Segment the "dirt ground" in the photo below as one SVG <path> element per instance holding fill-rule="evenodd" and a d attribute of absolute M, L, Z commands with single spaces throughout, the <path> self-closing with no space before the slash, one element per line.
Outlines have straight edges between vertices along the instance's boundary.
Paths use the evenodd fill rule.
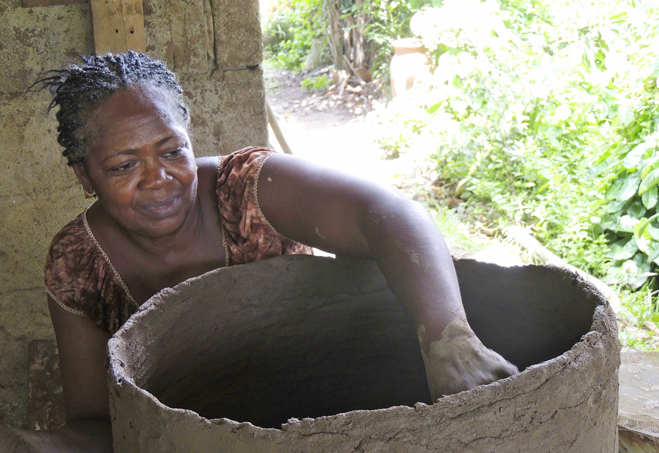
<path fill-rule="evenodd" d="M 265 78 L 268 101 L 294 155 L 311 160 L 319 164 L 390 185 L 401 170 L 396 168 L 399 163 L 381 159 L 382 151 L 373 140 L 378 137 L 379 126 L 370 121 L 361 105 L 355 105 L 355 97 L 346 92 L 343 96 L 334 96 L 321 93 L 312 94 L 300 87 L 300 83 L 303 77 L 297 76 L 291 71 L 275 69 L 266 69 Z M 281 149 L 271 131 L 271 144 L 276 148 Z"/>

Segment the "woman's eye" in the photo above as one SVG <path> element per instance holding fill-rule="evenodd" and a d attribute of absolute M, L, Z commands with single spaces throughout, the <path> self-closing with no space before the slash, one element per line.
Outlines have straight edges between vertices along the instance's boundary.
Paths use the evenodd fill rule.
<path fill-rule="evenodd" d="M 183 148 L 175 148 L 177 149 L 170 150 L 164 153 L 163 156 L 167 158 L 173 158 L 177 157 L 181 155 L 183 151 Z"/>
<path fill-rule="evenodd" d="M 124 172 L 130 170 L 134 165 L 134 163 L 130 162 L 128 162 L 112 168 L 112 171 L 115 172 Z"/>

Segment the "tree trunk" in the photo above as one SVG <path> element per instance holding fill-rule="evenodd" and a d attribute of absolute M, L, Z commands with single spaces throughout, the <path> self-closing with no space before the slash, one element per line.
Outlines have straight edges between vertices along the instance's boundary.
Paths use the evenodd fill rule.
<path fill-rule="evenodd" d="M 358 10 L 360 12 L 353 20 L 355 26 L 351 31 L 352 50 L 351 59 L 353 67 L 367 69 L 365 66 L 365 36 L 364 29 L 366 25 L 366 15 L 362 13 L 362 8 L 363 0 L 354 0 L 354 3 L 359 6 Z"/>
<path fill-rule="evenodd" d="M 324 5 L 326 9 L 329 24 L 327 32 L 328 42 L 332 54 L 332 58 L 334 66 L 337 70 L 345 69 L 345 65 L 343 59 L 344 53 L 343 30 L 340 21 L 340 6 L 338 0 L 325 0 Z"/>

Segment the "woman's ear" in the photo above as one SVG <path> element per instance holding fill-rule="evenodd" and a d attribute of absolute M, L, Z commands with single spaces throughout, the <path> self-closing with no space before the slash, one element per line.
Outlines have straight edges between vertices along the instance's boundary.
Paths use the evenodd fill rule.
<path fill-rule="evenodd" d="M 72 167 L 75 173 L 78 180 L 82 186 L 84 191 L 91 194 L 95 193 L 95 191 L 91 180 L 83 163 L 79 162 L 81 163 L 77 163 Z"/>

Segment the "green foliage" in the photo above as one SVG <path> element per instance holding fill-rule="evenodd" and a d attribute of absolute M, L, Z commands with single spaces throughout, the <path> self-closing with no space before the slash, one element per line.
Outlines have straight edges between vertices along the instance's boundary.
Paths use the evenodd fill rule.
<path fill-rule="evenodd" d="M 276 63 L 280 67 L 293 70 L 301 70 L 310 51 L 313 39 L 324 37 L 324 25 L 323 0 L 281 0 L 276 9 L 269 17 L 264 28 L 264 35 L 269 36 L 270 40 L 265 46 L 265 50 Z"/>
<path fill-rule="evenodd" d="M 329 81 L 325 75 L 315 77 L 311 77 L 304 79 L 301 83 L 301 87 L 306 90 L 310 92 L 319 91 L 326 91 Z"/>
<path fill-rule="evenodd" d="M 400 38 L 413 36 L 409 25 L 413 15 L 425 6 L 433 4 L 433 0 L 364 0 L 364 3 L 355 3 L 343 9 L 344 16 L 355 15 L 365 15 L 369 17 L 368 24 L 365 28 L 365 35 L 368 43 L 372 43 L 373 53 L 373 64 L 370 69 L 374 78 L 389 79 L 389 64 L 394 53 L 393 41 Z M 434 3 L 442 3 L 438 0 L 434 0 Z"/>
<path fill-rule="evenodd" d="M 621 309 L 622 319 L 620 325 L 620 338 L 622 343 L 627 346 L 643 350 L 657 350 L 659 345 L 659 338 L 652 335 L 649 331 L 642 328 L 645 321 L 651 321 L 659 325 L 659 313 L 657 306 L 656 297 L 657 293 L 651 289 L 648 285 L 644 285 L 642 288 L 634 292 L 627 290 L 622 291 L 621 296 Z M 632 328 L 627 328 L 628 324 Z"/>
<path fill-rule="evenodd" d="M 469 252 L 478 252 L 484 250 L 489 243 L 483 238 L 476 236 L 472 233 L 465 231 L 463 223 L 458 220 L 456 213 L 452 211 L 447 207 L 442 205 L 436 200 L 430 199 L 425 204 L 429 211 L 436 225 L 442 232 L 443 236 L 462 249 Z"/>
<path fill-rule="evenodd" d="M 352 0 L 339 0 L 338 4 L 342 19 L 345 25 L 347 18 L 361 16 L 367 19 L 363 21 L 368 55 L 367 60 L 374 61 L 370 70 L 374 77 L 389 80 L 389 64 L 394 52 L 392 42 L 398 38 L 411 36 L 410 23 L 413 14 L 425 6 L 441 4 L 441 0 L 366 0 L 359 2 Z M 270 37 L 265 48 L 279 66 L 289 69 L 298 70 L 302 69 L 314 38 L 322 38 L 323 48 L 327 52 L 327 39 L 325 34 L 328 30 L 327 19 L 323 0 L 281 0 L 275 11 L 269 18 L 264 28 L 264 35 Z M 344 31 L 350 31 L 350 26 L 344 26 Z"/>
<path fill-rule="evenodd" d="M 615 118 L 618 135 L 617 139 L 600 159 L 600 165 L 616 178 L 606 194 L 610 201 L 604 212 L 602 224 L 611 234 L 612 245 L 608 256 L 615 261 L 609 273 L 609 277 L 634 288 L 640 287 L 652 276 L 659 263 L 659 228 L 656 220 L 659 216 L 657 209 L 659 174 L 659 157 L 657 123 L 659 116 L 656 83 L 658 73 L 655 62 L 650 69 L 652 75 L 635 87 L 636 93 L 630 93 L 633 103 L 620 109 L 619 113 Z M 625 269 L 636 277 L 631 281 L 625 278 Z"/>
<path fill-rule="evenodd" d="M 527 225 L 542 243 L 572 264 L 629 290 L 645 288 L 642 298 L 654 308 L 639 313 L 642 319 L 656 319 L 655 272 L 659 263 L 659 217 L 657 209 L 659 174 L 659 95 L 656 84 L 659 73 L 659 4 L 630 0 L 459 0 L 446 0 L 441 8 L 427 10 L 425 19 L 431 32 L 437 68 L 431 84 L 413 109 L 394 117 L 405 127 L 382 141 L 393 155 L 421 146 L 429 150 L 441 183 L 450 187 L 471 209 L 471 216 L 495 229 L 514 223 Z"/>

